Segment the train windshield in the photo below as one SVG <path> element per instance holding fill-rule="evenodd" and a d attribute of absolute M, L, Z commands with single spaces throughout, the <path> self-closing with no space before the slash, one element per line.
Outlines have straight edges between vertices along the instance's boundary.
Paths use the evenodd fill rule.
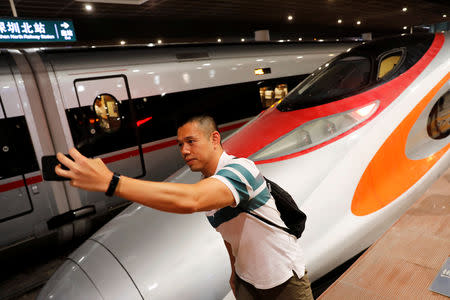
<path fill-rule="evenodd" d="M 363 89 L 368 85 L 370 80 L 371 62 L 368 57 L 360 56 L 347 56 L 325 64 L 320 67 L 298 86 L 278 105 L 278 109 L 282 111 L 288 111 L 315 106 L 326 103 L 355 94 L 359 91 Z"/>
<path fill-rule="evenodd" d="M 421 59 L 431 46 L 435 38 L 434 34 L 427 33 L 392 37 L 382 39 L 358 46 L 337 57 L 333 60 L 321 66 L 289 93 L 286 97 L 277 107 L 279 111 L 291 111 L 321 105 L 346 98 L 357 94 L 381 84 L 385 83 L 397 77 L 407 71 Z"/>

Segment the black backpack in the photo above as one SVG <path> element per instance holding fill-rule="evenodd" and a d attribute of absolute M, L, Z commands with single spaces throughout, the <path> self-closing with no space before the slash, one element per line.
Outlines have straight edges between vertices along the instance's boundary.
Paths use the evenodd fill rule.
<path fill-rule="evenodd" d="M 297 239 L 300 238 L 305 228 L 306 219 L 306 215 L 300 210 L 290 194 L 283 189 L 275 183 L 268 179 L 264 177 L 266 181 L 269 190 L 271 194 L 275 201 L 276 206 L 279 212 L 281 218 L 287 227 L 288 228 L 282 227 L 264 218 L 253 213 L 248 210 L 241 209 L 262 221 L 268 224 L 278 228 L 287 232 L 297 237 Z"/>

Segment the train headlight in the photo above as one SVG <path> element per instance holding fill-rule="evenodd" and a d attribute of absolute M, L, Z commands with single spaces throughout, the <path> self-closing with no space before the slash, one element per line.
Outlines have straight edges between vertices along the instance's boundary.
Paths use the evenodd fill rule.
<path fill-rule="evenodd" d="M 365 106 L 345 112 L 313 120 L 302 125 L 263 148 L 249 157 L 251 159 L 255 161 L 270 159 L 302 151 L 325 142 L 349 130 L 368 119 L 376 112 L 379 106 L 379 101 L 375 101 Z"/>

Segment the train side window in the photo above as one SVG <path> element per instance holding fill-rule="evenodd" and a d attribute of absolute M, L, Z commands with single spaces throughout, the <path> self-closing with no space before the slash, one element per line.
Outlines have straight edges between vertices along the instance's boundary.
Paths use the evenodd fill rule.
<path fill-rule="evenodd" d="M 24 116 L 18 116 L 4 119 L 0 119 L 0 180 L 16 176 L 22 175 L 39 170 L 39 168 L 26 121 Z"/>
<path fill-rule="evenodd" d="M 428 118 L 427 131 L 430 137 L 434 139 L 442 139 L 447 137 L 450 133 L 450 91 L 447 91 L 445 95 L 440 98 L 433 107 Z"/>
<path fill-rule="evenodd" d="M 119 130 L 121 126 L 121 116 L 119 110 L 119 104 L 116 98 L 109 94 L 102 94 L 97 96 L 94 102 L 93 107 L 94 105 L 94 110 L 98 118 L 97 121 L 100 127 L 104 132 L 109 133 L 113 133 Z"/>
<path fill-rule="evenodd" d="M 387 75 L 392 74 L 398 69 L 402 62 L 404 55 L 404 51 L 396 49 L 396 50 L 385 53 L 380 56 L 377 75 L 377 80 L 379 80 L 383 78 Z"/>

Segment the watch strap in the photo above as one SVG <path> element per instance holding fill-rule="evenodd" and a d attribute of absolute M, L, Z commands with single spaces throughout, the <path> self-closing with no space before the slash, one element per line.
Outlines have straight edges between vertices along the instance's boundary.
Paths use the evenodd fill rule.
<path fill-rule="evenodd" d="M 120 174 L 116 173 L 114 173 L 112 178 L 110 182 L 107 190 L 105 193 L 105 195 L 110 197 L 113 196 L 119 182 L 120 176 Z"/>

